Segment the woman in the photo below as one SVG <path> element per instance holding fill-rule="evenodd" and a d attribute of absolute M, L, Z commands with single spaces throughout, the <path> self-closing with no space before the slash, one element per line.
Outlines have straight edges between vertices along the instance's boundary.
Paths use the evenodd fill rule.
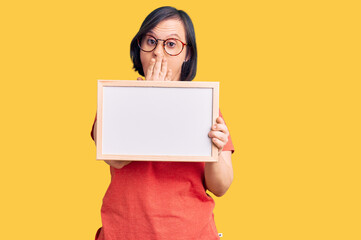
<path fill-rule="evenodd" d="M 234 150 L 228 130 L 220 114 L 208 135 L 219 150 L 219 161 L 215 163 L 189 162 L 142 162 L 104 161 L 110 165 L 111 175 L 111 183 L 104 197 L 101 212 L 103 226 L 97 232 L 96 239 L 101 240 L 129 239 L 133 240 L 152 239 L 162 239 L 208 240 L 219 239 L 213 216 L 214 200 L 206 193 L 207 189 L 217 196 L 222 196 L 228 189 L 233 179 L 233 172 L 231 160 L 231 155 Z M 147 16 L 131 43 L 131 57 L 134 64 L 134 69 L 145 78 L 138 77 L 138 81 L 191 81 L 195 77 L 197 64 L 197 53 L 194 29 L 192 22 L 188 15 L 184 12 L 171 7 L 163 7 L 155 10 Z M 96 124 L 94 123 L 92 131 L 92 138 L 96 133 Z"/>

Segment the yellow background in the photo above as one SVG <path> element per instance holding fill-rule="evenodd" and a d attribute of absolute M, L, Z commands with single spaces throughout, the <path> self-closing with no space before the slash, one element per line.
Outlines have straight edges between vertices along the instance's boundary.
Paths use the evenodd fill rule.
<path fill-rule="evenodd" d="M 95 160 L 95 147 L 90 137 L 90 131 L 96 110 L 96 79 L 136 79 L 129 56 L 129 44 L 144 18 L 151 10 L 164 5 L 171 5 L 188 12 L 194 22 L 199 51 L 199 65 L 196 81 L 221 81 L 220 106 L 229 128 L 236 150 L 233 159 L 235 178 L 232 186 L 225 196 L 216 199 L 215 217 L 218 231 L 223 233 L 223 239 L 267 240 L 312 239 L 361 239 L 360 182 L 360 63 L 360 6 L 357 1 L 189 1 L 98 1 L 4 1 L 0 4 L 1 112 L 1 170 L 0 174 L 1 192 L 0 217 L 1 239 L 93 239 L 97 228 L 101 226 L 100 213 L 102 198 L 109 183 L 109 169 L 104 163 Z"/>

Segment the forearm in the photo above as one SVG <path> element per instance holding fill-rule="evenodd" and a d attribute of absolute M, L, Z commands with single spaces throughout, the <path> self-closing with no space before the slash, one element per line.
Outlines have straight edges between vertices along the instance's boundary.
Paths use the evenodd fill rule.
<path fill-rule="evenodd" d="M 215 195 L 219 197 L 225 194 L 231 184 L 233 180 L 233 170 L 231 160 L 231 151 L 225 151 L 220 154 L 218 162 L 207 162 L 205 165 L 205 181 L 207 189 Z"/>

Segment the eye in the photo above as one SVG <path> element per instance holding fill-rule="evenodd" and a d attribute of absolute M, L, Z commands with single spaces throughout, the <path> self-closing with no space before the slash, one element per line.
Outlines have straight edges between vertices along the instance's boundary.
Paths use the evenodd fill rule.
<path fill-rule="evenodd" d="M 166 41 L 166 46 L 170 48 L 175 48 L 177 44 L 177 41 L 173 39 L 170 39 Z"/>
<path fill-rule="evenodd" d="M 156 45 L 156 41 L 155 38 L 151 37 L 147 37 L 146 39 L 146 43 L 151 46 L 152 46 Z"/>

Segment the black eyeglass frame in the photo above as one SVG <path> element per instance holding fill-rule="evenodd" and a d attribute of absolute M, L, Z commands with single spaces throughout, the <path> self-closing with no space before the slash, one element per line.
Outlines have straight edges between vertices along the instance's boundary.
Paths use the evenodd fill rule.
<path fill-rule="evenodd" d="M 156 41 L 155 47 L 151 50 L 147 51 L 143 49 L 142 48 L 140 43 L 140 39 L 138 38 L 137 37 L 137 42 L 140 49 L 141 50 L 145 52 L 150 52 L 154 51 L 154 50 L 158 45 L 159 40 L 163 41 L 163 48 L 166 53 L 171 56 L 176 56 L 183 52 L 184 46 L 186 46 L 189 44 L 183 43 L 180 39 L 174 38 L 169 38 L 165 40 L 161 39 L 158 39 L 150 35 L 147 35 L 145 36 L 149 36 L 155 39 Z M 165 43 L 169 40 L 176 40 L 181 42 L 182 44 L 182 48 L 178 54 L 172 54 L 168 53 L 165 47 Z"/>

